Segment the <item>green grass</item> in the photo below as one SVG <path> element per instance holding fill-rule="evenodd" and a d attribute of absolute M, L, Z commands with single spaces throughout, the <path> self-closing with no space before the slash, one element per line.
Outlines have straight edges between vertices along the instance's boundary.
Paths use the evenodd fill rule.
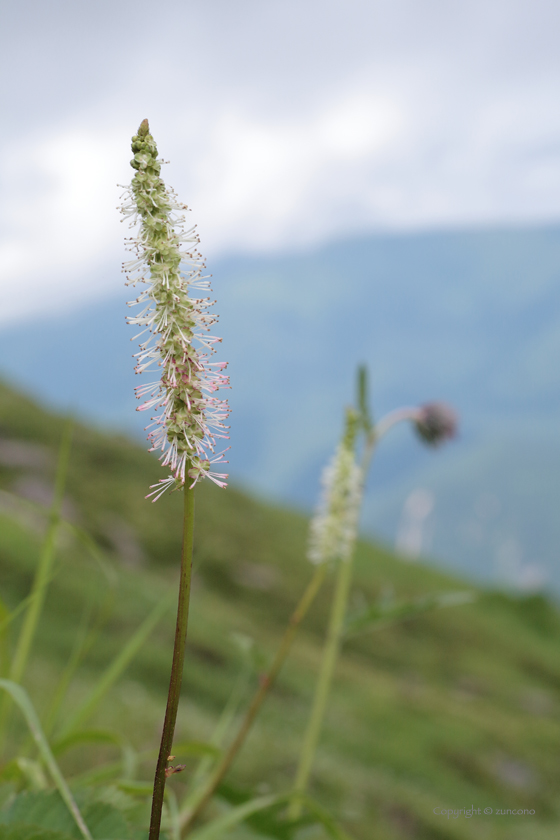
<path fill-rule="evenodd" d="M 479 592 L 475 603 L 440 610 L 348 640 L 341 658 L 313 775 L 312 792 L 358 840 L 473 838 L 553 838 L 558 833 L 560 798 L 560 617 L 555 607 L 540 597 L 518 598 L 481 590 L 425 565 L 406 563 L 371 543 L 359 544 L 352 598 L 356 608 L 391 587 L 399 598 L 468 588 Z M 59 723 L 60 727 L 151 610 L 176 584 L 180 554 L 182 500 L 177 493 L 152 504 L 143 498 L 162 473 L 159 463 L 127 438 L 103 434 L 78 424 L 74 436 L 65 509 L 68 518 L 92 537 L 102 554 L 102 563 L 67 528 L 62 531 L 52 580 L 25 684 L 41 716 L 46 715 L 60 676 L 81 634 L 86 614 L 99 625 L 97 635 L 72 681 Z M 205 483 L 197 488 L 194 585 L 182 705 L 179 711 L 177 741 L 208 739 L 243 663 L 235 633 L 252 637 L 262 662 L 270 661 L 290 613 L 312 573 L 304 557 L 308 520 L 301 514 L 261 503 L 232 487 L 224 491 Z M 264 793 L 285 791 L 291 785 L 318 667 L 331 590 L 329 581 L 307 617 L 290 658 L 227 780 L 230 786 Z M 117 731 L 140 752 L 157 749 L 169 675 L 174 619 L 171 608 L 86 726 Z M 4 386 L 0 390 L 0 439 L 27 444 L 13 463 L 0 466 L 0 488 L 11 493 L 46 497 L 51 484 L 64 421 Z M 29 594 L 45 519 L 36 507 L 14 504 L 6 494 L 0 495 L 0 598 L 10 610 Z M 80 744 L 59 759 L 70 781 L 95 765 L 119 756 L 117 748 L 106 743 Z M 479 816 L 447 820 L 432 809 L 471 807 L 534 808 L 535 816 Z M 187 771 L 170 782 L 181 796 L 196 759 L 186 755 Z M 150 781 L 154 758 L 142 758 L 136 778 Z M 24 731 L 14 712 L 11 747 Z M 20 620 L 11 623 L 8 641 L 13 645 Z M 250 837 L 245 828 L 231 836 Z"/>

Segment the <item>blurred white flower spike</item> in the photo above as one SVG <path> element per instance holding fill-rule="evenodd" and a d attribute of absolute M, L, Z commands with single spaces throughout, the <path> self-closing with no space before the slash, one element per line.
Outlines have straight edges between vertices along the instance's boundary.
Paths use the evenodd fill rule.
<path fill-rule="evenodd" d="M 199 240 L 195 227 L 186 230 L 184 212 L 188 208 L 178 202 L 175 194 L 160 178 L 161 164 L 155 142 L 149 131 L 148 121 L 144 120 L 132 141 L 134 177 L 123 196 L 121 211 L 132 227 L 140 224 L 137 236 L 127 240 L 127 247 L 135 257 L 122 265 L 129 285 L 143 284 L 147 286 L 129 306 L 144 305 L 140 313 L 127 319 L 129 323 L 142 328 L 136 338 L 148 333 L 137 354 L 136 373 L 142 374 L 156 366 L 162 369 L 159 381 L 140 385 L 135 388 L 137 399 L 146 398 L 138 410 L 155 412 L 149 430 L 150 451 L 161 450 L 160 462 L 170 468 L 171 475 L 154 486 L 149 496 L 155 501 L 168 489 L 194 485 L 200 478 L 209 478 L 220 487 L 225 487 L 226 474 L 214 472 L 213 466 L 224 462 L 224 451 L 216 454 L 217 440 L 228 438 L 226 421 L 229 414 L 228 402 L 213 395 L 219 389 L 229 387 L 229 379 L 223 372 L 227 363 L 209 361 L 221 339 L 209 333 L 217 318 L 208 311 L 214 302 L 207 297 L 190 297 L 189 291 L 210 291 L 209 277 L 204 275 L 205 263 L 197 248 Z"/>
<path fill-rule="evenodd" d="M 322 496 L 317 510 L 311 521 L 309 538 L 308 559 L 315 565 L 339 560 L 346 561 L 350 559 L 357 534 L 358 521 L 362 494 L 362 472 L 356 462 L 355 451 L 355 441 L 357 429 L 357 416 L 350 409 L 347 414 L 345 433 L 331 461 L 324 470 L 322 476 Z"/>

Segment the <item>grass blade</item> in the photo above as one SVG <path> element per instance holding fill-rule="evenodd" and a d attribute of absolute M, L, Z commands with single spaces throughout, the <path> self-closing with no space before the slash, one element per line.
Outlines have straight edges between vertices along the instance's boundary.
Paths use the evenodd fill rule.
<path fill-rule="evenodd" d="M 149 636 L 170 605 L 176 593 L 171 593 L 160 601 L 136 631 L 128 642 L 111 663 L 88 696 L 69 719 L 59 737 L 64 737 L 83 724 L 90 716 L 112 686 L 123 673 Z"/>
<path fill-rule="evenodd" d="M 0 675 L 4 675 L 8 668 L 9 656 L 8 643 L 6 631 L 12 616 L 10 611 L 0 598 Z"/>
<path fill-rule="evenodd" d="M 326 832 L 332 840 L 353 840 L 350 836 L 339 827 L 329 813 L 321 806 L 313 800 L 306 796 L 303 800 L 304 805 L 316 821 L 322 825 Z"/>
<path fill-rule="evenodd" d="M 121 753 L 122 771 L 122 779 L 133 779 L 137 766 L 137 753 L 126 739 L 117 733 L 104 730 L 78 730 L 52 744 L 52 750 L 55 755 L 59 755 L 76 746 L 86 743 L 101 743 L 113 745 L 119 749 Z"/>
<path fill-rule="evenodd" d="M 46 738 L 41 728 L 39 720 L 28 696 L 24 689 L 12 681 L 0 679 L 0 687 L 9 694 L 22 713 L 43 760 L 61 796 L 78 827 L 82 836 L 86 840 L 93 840 L 68 786 L 60 771 Z"/>
<path fill-rule="evenodd" d="M 205 826 L 200 829 L 193 832 L 190 836 L 190 840 L 220 840 L 223 836 L 225 832 L 235 827 L 253 814 L 289 800 L 290 794 L 282 794 L 280 795 L 271 795 L 255 798 L 233 808 L 224 815 L 213 820 Z"/>
<path fill-rule="evenodd" d="M 189 786 L 189 793 L 181 804 L 181 812 L 190 812 L 201 798 L 202 791 L 205 787 L 208 779 L 208 775 L 215 765 L 217 758 L 221 757 L 222 753 L 221 749 L 224 739 L 238 712 L 240 704 L 248 686 L 252 671 L 251 662 L 247 668 L 247 662 L 245 662 L 235 682 L 229 698 L 225 705 L 209 742 L 216 747 L 215 755 L 206 754 L 202 758 L 191 779 Z M 174 751 L 178 753 L 178 748 L 174 746 Z"/>
<path fill-rule="evenodd" d="M 32 589 L 32 595 L 20 634 L 9 674 L 10 680 L 17 683 L 21 681 L 27 662 L 46 594 L 46 590 L 51 578 L 57 535 L 64 492 L 71 445 L 73 426 L 73 421 L 69 420 L 66 425 L 60 446 L 56 476 L 54 497 L 49 516 L 50 520 L 40 557 Z"/>
<path fill-rule="evenodd" d="M 44 722 L 44 729 L 49 737 L 55 727 L 62 705 L 73 677 L 78 668 L 98 637 L 102 628 L 108 619 L 115 599 L 114 582 L 109 580 L 111 587 L 103 601 L 93 626 L 89 627 L 91 617 L 94 612 L 95 593 L 88 587 L 88 595 L 85 603 L 81 625 L 76 635 L 74 647 L 69 660 L 62 674 Z"/>

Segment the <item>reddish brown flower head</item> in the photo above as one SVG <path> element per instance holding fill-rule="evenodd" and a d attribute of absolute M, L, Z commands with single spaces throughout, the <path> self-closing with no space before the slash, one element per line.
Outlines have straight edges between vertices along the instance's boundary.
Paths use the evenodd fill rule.
<path fill-rule="evenodd" d="M 458 425 L 458 416 L 454 409 L 445 403 L 435 402 L 426 404 L 418 409 L 417 415 L 414 423 L 417 433 L 424 442 L 432 446 L 436 446 L 450 439 L 454 438 L 457 433 Z"/>

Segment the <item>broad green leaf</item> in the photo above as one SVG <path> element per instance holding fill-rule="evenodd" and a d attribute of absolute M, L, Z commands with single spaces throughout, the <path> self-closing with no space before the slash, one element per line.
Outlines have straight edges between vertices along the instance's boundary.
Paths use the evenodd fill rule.
<path fill-rule="evenodd" d="M 100 802 L 95 802 L 84 807 L 84 812 L 92 832 L 93 837 L 99 840 L 127 840 L 129 834 L 127 821 L 124 816 L 116 809 L 108 804 Z"/>
<path fill-rule="evenodd" d="M 26 791 L 18 795 L 13 801 L 3 817 L 6 824 L 25 823 L 43 828 L 62 832 L 71 837 L 76 837 L 75 831 L 76 827 L 74 819 L 57 791 Z"/>
<path fill-rule="evenodd" d="M 125 792 L 116 785 L 106 786 L 99 786 L 83 791 L 82 795 L 87 798 L 88 805 L 94 802 L 108 804 L 117 810 L 125 819 L 133 835 L 135 828 L 142 833 L 142 837 L 147 836 L 147 828 L 150 819 L 152 784 L 150 784 L 149 796 L 145 796 L 143 792 L 139 795 L 132 792 Z"/>
<path fill-rule="evenodd" d="M 24 792 L 16 797 L 2 817 L 6 825 L 11 826 L 24 823 L 39 827 L 44 830 L 56 831 L 73 840 L 79 840 L 80 835 L 70 814 L 58 791 L 41 791 L 39 792 Z M 95 801 L 83 803 L 82 810 L 90 828 L 92 837 L 101 840 L 127 840 L 129 833 L 127 819 L 114 807 L 107 803 Z"/>

